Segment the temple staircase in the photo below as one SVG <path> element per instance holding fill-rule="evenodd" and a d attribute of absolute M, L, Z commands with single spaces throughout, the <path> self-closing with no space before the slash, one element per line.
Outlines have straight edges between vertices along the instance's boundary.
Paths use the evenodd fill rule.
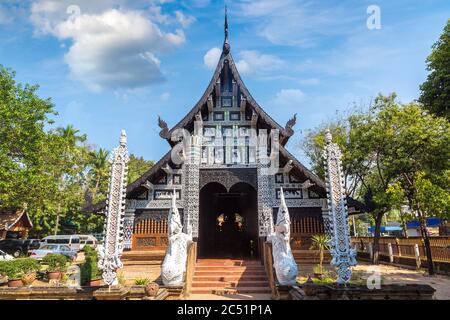
<path fill-rule="evenodd" d="M 264 267 L 259 260 L 245 260 L 223 259 L 198 259 L 195 268 L 192 284 L 191 294 L 224 294 L 264 293 L 270 293 L 268 279 Z"/>

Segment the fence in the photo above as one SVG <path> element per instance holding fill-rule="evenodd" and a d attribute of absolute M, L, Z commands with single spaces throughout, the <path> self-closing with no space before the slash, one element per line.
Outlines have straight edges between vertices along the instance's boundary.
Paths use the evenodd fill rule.
<path fill-rule="evenodd" d="M 379 249 L 380 255 L 390 256 L 392 261 L 394 257 L 414 258 L 415 259 L 419 258 L 423 261 L 427 261 L 425 248 L 421 237 L 400 238 L 390 237 L 381 237 L 379 243 Z M 430 240 L 431 252 L 433 261 L 450 263 L 450 237 L 431 237 Z M 365 252 L 370 254 L 373 246 L 373 237 L 351 237 L 352 245 L 356 247 L 359 252 Z"/>
<path fill-rule="evenodd" d="M 142 220 L 135 225 L 133 234 L 132 243 L 132 250 L 164 250 L 167 246 L 167 235 L 168 227 L 167 220 Z"/>
<path fill-rule="evenodd" d="M 324 234 L 324 226 L 322 220 L 318 218 L 314 217 L 303 217 L 301 218 L 293 218 L 291 222 L 291 245 L 292 249 L 299 249 L 308 250 L 312 244 L 311 237 L 316 234 Z"/>

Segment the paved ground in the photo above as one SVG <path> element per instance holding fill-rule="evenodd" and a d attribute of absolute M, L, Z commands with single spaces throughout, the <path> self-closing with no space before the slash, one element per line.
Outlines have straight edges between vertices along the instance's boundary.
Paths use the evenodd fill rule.
<path fill-rule="evenodd" d="M 434 297 L 435 299 L 444 300 L 450 300 L 450 277 L 442 275 L 428 276 L 426 272 L 407 269 L 393 266 L 383 265 L 374 266 L 363 262 L 362 262 L 353 269 L 357 272 L 364 272 L 368 275 L 373 274 L 373 271 L 367 272 L 374 269 L 379 271 L 383 280 L 382 284 L 402 284 L 400 283 L 409 284 L 428 284 L 436 290 Z"/>
<path fill-rule="evenodd" d="M 367 278 L 377 273 L 379 273 L 381 277 L 381 285 L 386 284 L 428 284 L 436 290 L 434 297 L 436 299 L 450 300 L 450 277 L 442 275 L 428 276 L 426 272 L 381 264 L 377 266 L 372 265 L 369 263 L 360 261 L 357 266 L 353 268 L 354 280 L 362 284 L 367 283 Z M 312 266 L 308 265 L 306 266 L 300 266 L 299 276 L 298 280 L 302 282 L 306 281 L 308 275 L 313 275 Z M 327 266 L 328 270 L 331 267 Z"/>

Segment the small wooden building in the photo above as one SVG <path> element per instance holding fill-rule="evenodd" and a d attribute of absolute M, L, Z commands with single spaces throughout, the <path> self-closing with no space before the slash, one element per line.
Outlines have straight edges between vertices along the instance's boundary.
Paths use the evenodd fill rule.
<path fill-rule="evenodd" d="M 30 230 L 33 226 L 31 221 L 28 215 L 24 209 L 10 209 L 8 210 L 0 211 L 0 239 L 11 238 L 27 238 Z"/>

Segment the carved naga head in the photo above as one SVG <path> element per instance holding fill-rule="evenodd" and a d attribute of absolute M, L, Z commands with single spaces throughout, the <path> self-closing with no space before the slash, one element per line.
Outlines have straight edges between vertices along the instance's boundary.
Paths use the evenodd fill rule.
<path fill-rule="evenodd" d="M 277 219 L 275 227 L 275 231 L 277 235 L 282 237 L 285 240 L 289 241 L 290 237 L 290 218 L 288 208 L 285 201 L 283 188 L 281 188 L 280 191 L 280 204 L 279 209 L 277 215 Z"/>
<path fill-rule="evenodd" d="M 168 221 L 168 229 L 169 237 L 177 234 L 181 232 L 182 232 L 182 226 L 180 216 L 178 210 L 176 206 L 176 195 L 175 188 L 173 191 L 171 207 L 169 214 Z"/>

